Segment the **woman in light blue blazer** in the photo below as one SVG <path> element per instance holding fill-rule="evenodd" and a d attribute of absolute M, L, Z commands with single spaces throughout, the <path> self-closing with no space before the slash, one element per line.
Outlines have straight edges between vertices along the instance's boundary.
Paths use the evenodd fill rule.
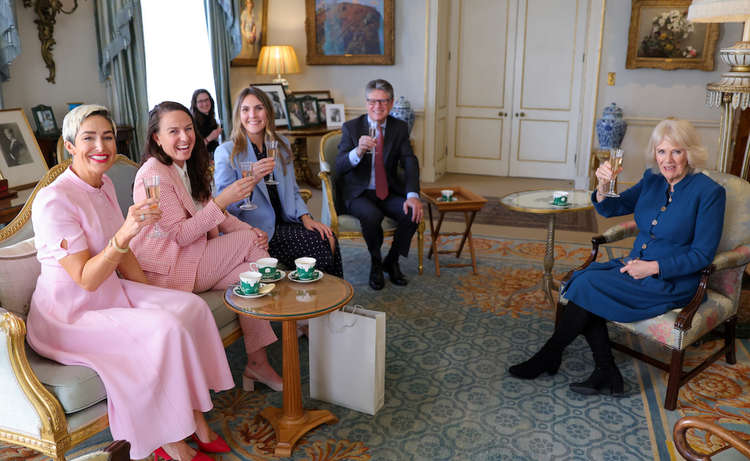
<path fill-rule="evenodd" d="M 316 267 L 324 272 L 341 277 L 343 273 L 340 251 L 336 237 L 328 226 L 313 219 L 300 195 L 295 176 L 290 143 L 275 132 L 275 115 L 269 98 L 264 91 L 249 86 L 241 91 L 236 101 L 233 114 L 233 127 L 230 141 L 219 146 L 214 153 L 215 171 L 213 175 L 217 194 L 242 176 L 239 161 L 254 161 L 253 173 L 256 183 L 250 199 L 258 208 L 251 210 L 241 210 L 242 201 L 228 205 L 227 211 L 252 226 L 260 229 L 268 234 L 269 254 L 288 268 L 295 268 L 294 259 L 309 255 L 317 260 Z M 270 139 L 278 141 L 278 162 L 267 157 L 267 143 Z M 266 184 L 262 179 L 272 173 L 278 185 Z"/>

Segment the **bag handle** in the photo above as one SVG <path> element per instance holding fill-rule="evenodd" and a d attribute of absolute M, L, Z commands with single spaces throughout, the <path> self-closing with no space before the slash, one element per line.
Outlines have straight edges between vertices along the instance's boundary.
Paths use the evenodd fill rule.
<path fill-rule="evenodd" d="M 339 333 L 345 331 L 345 329 L 353 327 L 357 323 L 358 319 L 355 315 L 353 319 L 350 324 L 344 324 L 339 328 L 335 328 L 332 324 L 331 319 L 331 315 L 327 315 L 327 327 L 330 332 L 335 333 Z M 356 314 L 357 309 L 364 310 L 363 306 L 359 305 L 350 306 L 346 305 L 340 310 L 346 313 L 348 309 L 352 311 L 348 313 Z"/>

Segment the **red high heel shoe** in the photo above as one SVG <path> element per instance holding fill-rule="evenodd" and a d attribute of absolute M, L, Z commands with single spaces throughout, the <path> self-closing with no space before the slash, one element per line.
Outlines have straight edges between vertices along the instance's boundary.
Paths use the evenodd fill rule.
<path fill-rule="evenodd" d="M 161 458 L 165 461 L 170 461 L 174 459 L 161 447 L 154 451 L 154 460 L 157 461 Z M 210 457 L 201 451 L 197 451 L 195 456 L 190 461 L 215 461 Z"/>
<path fill-rule="evenodd" d="M 197 444 L 200 450 L 205 452 L 212 453 L 226 453 L 232 451 L 228 445 L 224 439 L 219 435 L 212 441 L 207 443 L 202 442 L 195 433 L 191 436 Z"/>

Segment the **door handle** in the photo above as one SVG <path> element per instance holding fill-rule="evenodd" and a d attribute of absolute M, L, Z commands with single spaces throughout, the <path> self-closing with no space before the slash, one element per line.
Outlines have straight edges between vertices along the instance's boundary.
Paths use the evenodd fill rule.
<path fill-rule="evenodd" d="M 514 114 L 518 117 L 518 116 L 523 117 L 525 117 L 525 113 L 523 112 L 518 113 Z"/>
<path fill-rule="evenodd" d="M 504 112 L 500 111 L 502 112 L 498 112 L 498 116 L 503 117 L 507 116 L 507 114 L 508 113 Z"/>

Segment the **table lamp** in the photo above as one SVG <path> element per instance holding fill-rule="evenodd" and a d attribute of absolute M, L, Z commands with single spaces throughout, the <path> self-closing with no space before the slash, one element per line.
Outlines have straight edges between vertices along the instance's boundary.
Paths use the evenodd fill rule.
<path fill-rule="evenodd" d="M 288 90 L 288 81 L 280 74 L 291 74 L 300 72 L 298 61 L 293 47 L 288 45 L 274 45 L 270 46 L 265 46 L 260 50 L 257 66 L 257 74 L 276 74 L 277 76 L 272 82 L 282 84 L 285 90 Z"/>
<path fill-rule="evenodd" d="M 689 8 L 687 19 L 692 22 L 716 23 L 731 22 L 745 22 L 742 40 L 735 43 L 732 47 L 721 49 L 719 54 L 722 61 L 731 67 L 730 71 L 723 74 L 719 82 L 708 84 L 706 102 L 709 106 L 722 107 L 722 116 L 719 151 L 720 159 L 719 170 L 727 173 L 729 152 L 732 150 L 735 109 L 739 108 L 743 110 L 750 107 L 750 0 L 694 0 Z M 746 148 L 742 169 L 742 176 L 746 177 L 748 166 L 748 152 Z"/>

